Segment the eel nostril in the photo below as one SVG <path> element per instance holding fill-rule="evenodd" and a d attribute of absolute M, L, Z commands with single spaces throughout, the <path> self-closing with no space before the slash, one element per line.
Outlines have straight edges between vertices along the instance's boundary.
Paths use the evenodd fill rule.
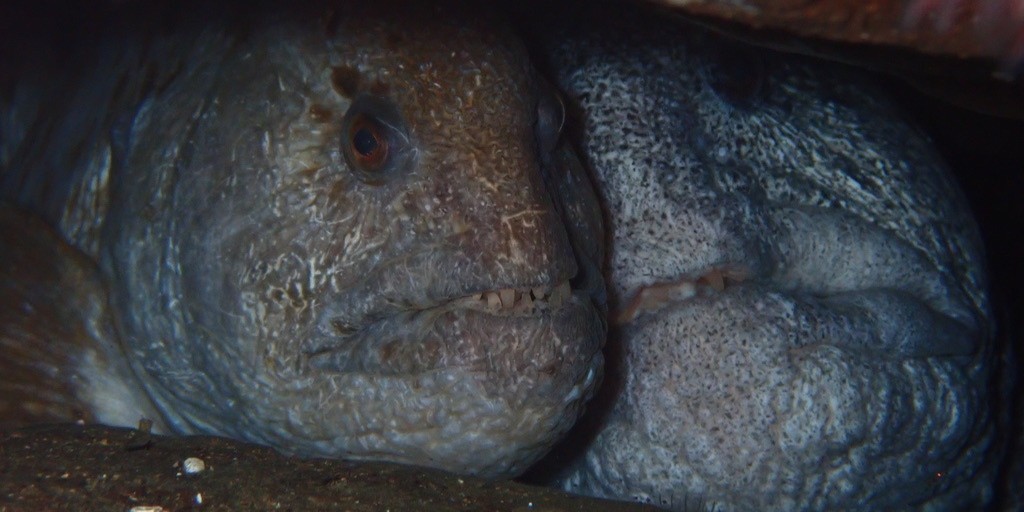
<path fill-rule="evenodd" d="M 343 336 L 350 336 L 355 333 L 358 329 L 356 327 L 349 324 L 339 319 L 333 319 L 330 323 L 332 327 L 338 335 Z"/>

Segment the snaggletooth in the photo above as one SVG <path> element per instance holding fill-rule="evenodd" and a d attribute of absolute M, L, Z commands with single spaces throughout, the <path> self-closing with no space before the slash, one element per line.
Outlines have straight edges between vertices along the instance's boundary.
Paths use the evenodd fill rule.
<path fill-rule="evenodd" d="M 511 308 L 514 304 L 515 290 L 511 289 L 503 289 L 498 292 L 499 294 L 501 306 L 503 308 Z"/>
<path fill-rule="evenodd" d="M 546 289 L 540 287 L 536 287 L 531 289 L 531 293 L 534 300 L 540 300 L 544 298 L 547 292 Z"/>
<path fill-rule="evenodd" d="M 534 302 L 529 293 L 523 292 L 521 300 L 517 304 L 517 311 L 523 311 L 528 312 L 532 311 L 534 306 Z"/>

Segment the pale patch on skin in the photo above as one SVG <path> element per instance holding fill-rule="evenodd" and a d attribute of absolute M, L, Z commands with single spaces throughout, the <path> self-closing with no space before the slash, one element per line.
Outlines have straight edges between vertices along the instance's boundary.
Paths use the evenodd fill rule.
<path fill-rule="evenodd" d="M 77 371 L 78 396 L 81 401 L 92 405 L 93 422 L 100 424 L 130 426 L 136 425 L 143 419 L 153 421 L 152 430 L 156 433 L 170 433 L 171 431 L 162 420 L 162 416 L 155 406 L 151 403 L 143 390 L 130 377 L 131 370 L 120 360 L 98 355 L 94 350 L 89 350 L 79 356 Z"/>
<path fill-rule="evenodd" d="M 95 263 L 68 245 L 57 232 L 34 215 L 0 204 L 0 354 L 0 428 L 8 429 L 33 422 L 94 421 L 122 425 L 136 425 L 142 418 L 159 419 L 161 415 L 132 376 L 132 371 L 119 345 L 105 342 L 112 338 L 113 323 Z"/>

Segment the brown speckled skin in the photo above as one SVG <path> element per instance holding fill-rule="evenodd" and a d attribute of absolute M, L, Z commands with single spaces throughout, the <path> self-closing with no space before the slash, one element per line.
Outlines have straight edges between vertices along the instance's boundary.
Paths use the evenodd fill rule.
<path fill-rule="evenodd" d="M 220 434 L 267 444 L 295 454 L 391 460 L 489 476 L 514 475 L 539 457 L 573 423 L 600 378 L 604 320 L 591 294 L 599 291 L 582 273 L 600 257 L 598 224 L 562 220 L 594 209 L 593 194 L 567 185 L 579 176 L 571 155 L 539 118 L 551 104 L 519 41 L 493 17 L 452 5 L 370 7 L 344 4 L 297 10 L 207 12 L 206 6 L 182 13 L 182 26 L 134 25 L 122 35 L 98 37 L 79 76 L 26 72 L 23 81 L 5 84 L 8 101 L 0 112 L 15 134 L 4 149 L 3 196 L 57 223 L 75 246 L 98 260 L 120 337 L 138 380 L 172 431 Z M 350 166 L 343 126 L 355 112 L 375 117 L 391 133 L 391 157 L 382 170 L 370 172 Z M 496 289 L 551 289 L 571 278 L 590 287 L 534 310 L 492 314 L 474 295 Z M 102 422 L 132 425 L 141 405 L 130 401 L 96 413 Z M 50 124 L 73 139 L 31 137 L 34 129 Z M 66 100 L 74 108 L 54 113 L 46 106 Z M 30 82 L 37 75 L 63 95 Z M 569 192 L 552 200 L 550 187 Z"/>

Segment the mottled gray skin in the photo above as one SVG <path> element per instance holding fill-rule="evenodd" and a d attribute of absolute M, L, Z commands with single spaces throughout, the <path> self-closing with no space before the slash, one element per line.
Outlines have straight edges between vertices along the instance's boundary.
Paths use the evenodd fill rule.
<path fill-rule="evenodd" d="M 959 189 L 927 138 L 899 116 L 897 108 L 851 70 L 740 47 L 662 18 L 617 13 L 607 17 L 619 22 L 580 23 L 590 29 L 552 34 L 547 50 L 557 82 L 579 114 L 582 151 L 598 183 L 610 234 L 608 278 L 613 314 L 626 312 L 637 294 L 652 296 L 609 335 L 625 359 L 609 368 L 611 411 L 593 418 L 595 438 L 561 476 L 560 485 L 573 492 L 652 502 L 680 510 L 699 503 L 712 510 L 870 510 L 975 508 L 991 498 L 994 431 L 990 402 L 991 325 L 980 239 Z M 726 274 L 724 290 L 698 284 L 695 297 L 676 298 L 686 285 L 717 272 Z"/>
<path fill-rule="evenodd" d="M 461 19 L 451 7 L 361 9 L 345 5 L 299 12 L 265 12 L 235 25 L 199 9 L 195 20 L 168 29 L 166 20 L 80 45 L 69 69 L 29 60 L 15 80 L 5 80 L 0 108 L 3 197 L 50 219 L 76 247 L 97 260 L 120 340 L 94 340 L 99 344 L 121 343 L 133 371 L 120 375 L 94 358 L 73 356 L 79 404 L 98 422 L 130 426 L 155 409 L 157 422 L 176 432 L 218 434 L 272 445 L 288 453 L 396 461 L 488 476 L 514 475 L 537 459 L 573 424 L 600 378 L 605 324 L 584 269 L 596 268 L 602 236 L 593 194 L 573 171 L 573 155 L 558 143 L 561 111 L 528 62 L 523 46 L 505 27 L 478 13 Z M 389 156 L 382 168 L 368 171 L 352 163 L 351 135 L 343 128 L 357 114 L 372 117 L 389 138 Z M 531 289 L 542 299 L 523 305 Z"/>

